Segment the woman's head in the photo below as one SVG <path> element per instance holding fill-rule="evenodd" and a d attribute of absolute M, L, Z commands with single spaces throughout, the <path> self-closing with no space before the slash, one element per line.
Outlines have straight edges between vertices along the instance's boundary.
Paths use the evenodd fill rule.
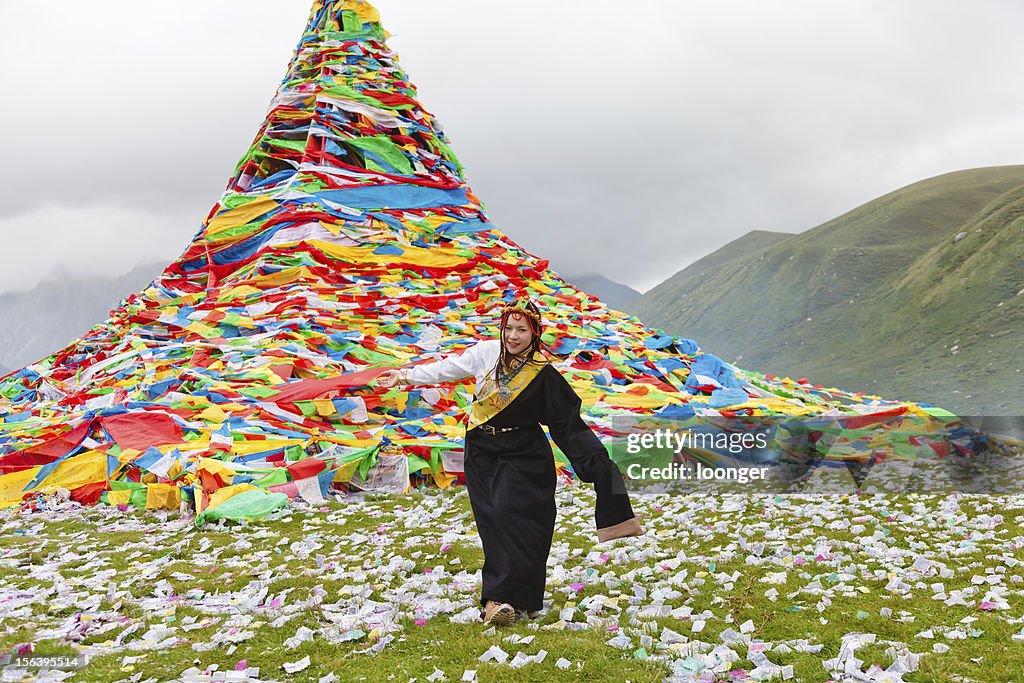
<path fill-rule="evenodd" d="M 530 345 L 534 336 L 528 317 L 521 314 L 511 313 L 502 329 L 502 340 L 507 351 L 514 355 L 522 354 Z"/>
<path fill-rule="evenodd" d="M 531 354 L 541 348 L 541 319 L 539 310 L 533 302 L 526 298 L 522 298 L 515 302 L 504 307 L 501 312 L 500 332 L 503 351 L 508 354 L 515 355 Z"/>

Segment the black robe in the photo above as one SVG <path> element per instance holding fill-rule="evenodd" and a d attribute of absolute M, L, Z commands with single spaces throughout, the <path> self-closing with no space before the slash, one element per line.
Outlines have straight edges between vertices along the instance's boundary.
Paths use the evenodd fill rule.
<path fill-rule="evenodd" d="M 465 442 L 465 479 L 484 554 L 481 606 L 489 600 L 511 603 L 517 610 L 542 610 L 546 578 L 546 563 L 552 542 L 556 512 L 554 494 L 556 481 L 553 452 L 540 424 L 547 425 L 553 440 L 563 452 L 580 480 L 593 483 L 597 494 L 595 517 L 597 529 L 613 526 L 634 517 L 620 472 L 602 444 L 580 416 L 581 400 L 555 368 L 547 364 L 510 404 L 483 425 L 468 431 Z M 484 427 L 498 428 L 513 426 L 516 430 L 491 434 Z"/>

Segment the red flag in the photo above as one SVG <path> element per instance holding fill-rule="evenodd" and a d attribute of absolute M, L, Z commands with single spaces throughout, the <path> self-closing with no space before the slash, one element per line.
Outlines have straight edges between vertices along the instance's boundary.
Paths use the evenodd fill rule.
<path fill-rule="evenodd" d="M 387 369 L 378 367 L 340 375 L 336 377 L 324 379 L 308 379 L 289 383 L 275 396 L 268 399 L 274 403 L 316 399 L 333 390 L 363 386 L 367 386 Z"/>

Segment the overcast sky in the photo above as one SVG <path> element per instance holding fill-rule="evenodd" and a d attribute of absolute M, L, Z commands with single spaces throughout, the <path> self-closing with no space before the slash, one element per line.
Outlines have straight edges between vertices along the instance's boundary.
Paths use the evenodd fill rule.
<path fill-rule="evenodd" d="M 737 1 L 471 0 L 378 0 L 391 41 L 427 108 L 439 117 L 493 221 L 519 243 L 566 275 L 598 272 L 643 291 L 752 228 L 801 232 L 886 192 L 921 179 L 964 168 L 1024 163 L 1024 93 L 1020 41 L 1024 4 L 1017 0 Z M 258 128 L 306 21 L 310 0 L 179 0 L 157 3 L 128 0 L 0 0 L 0 128 L 4 137 L 0 168 L 0 292 L 29 288 L 52 272 L 123 274 L 140 262 L 168 262 L 182 251 L 215 201 Z"/>

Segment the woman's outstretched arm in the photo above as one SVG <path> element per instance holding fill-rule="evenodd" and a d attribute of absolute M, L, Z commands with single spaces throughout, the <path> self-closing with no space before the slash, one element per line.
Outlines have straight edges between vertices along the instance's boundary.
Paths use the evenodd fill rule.
<path fill-rule="evenodd" d="M 378 383 L 385 388 L 389 388 L 398 384 L 433 385 L 460 380 L 477 375 L 488 362 L 488 345 L 499 343 L 487 341 L 475 344 L 460 354 L 454 354 L 435 362 L 391 369 L 379 376 Z"/>

